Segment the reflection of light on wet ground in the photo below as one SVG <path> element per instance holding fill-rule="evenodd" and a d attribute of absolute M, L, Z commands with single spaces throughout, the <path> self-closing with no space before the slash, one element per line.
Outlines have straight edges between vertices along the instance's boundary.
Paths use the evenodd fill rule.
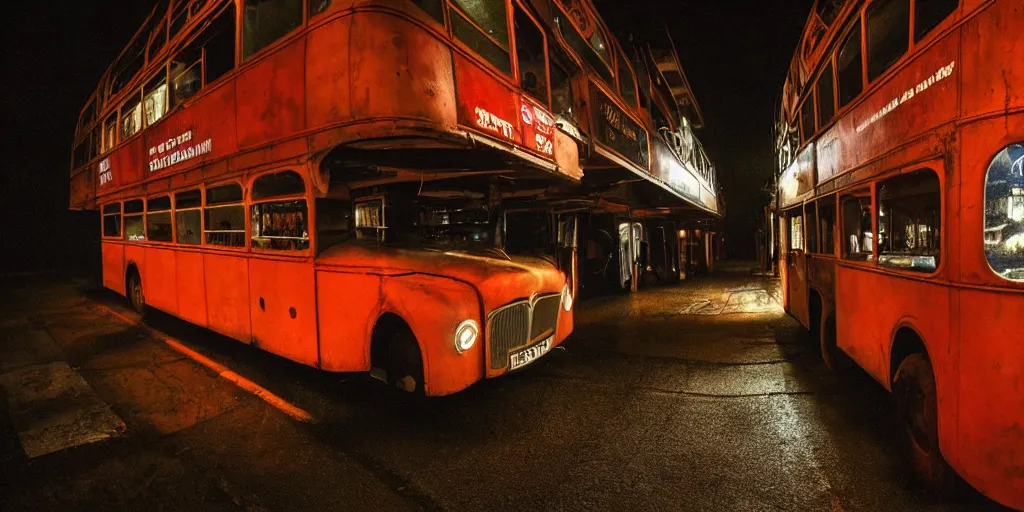
<path fill-rule="evenodd" d="M 790 476 L 801 479 L 806 485 L 813 486 L 814 491 L 823 494 L 830 493 L 831 486 L 822 470 L 806 425 L 816 424 L 818 418 L 804 418 L 796 406 L 797 396 L 781 394 L 773 398 L 774 406 L 769 408 L 769 424 L 773 427 L 775 436 L 780 440 L 779 451 L 781 458 L 780 471 L 787 473 L 798 470 L 800 474 Z"/>

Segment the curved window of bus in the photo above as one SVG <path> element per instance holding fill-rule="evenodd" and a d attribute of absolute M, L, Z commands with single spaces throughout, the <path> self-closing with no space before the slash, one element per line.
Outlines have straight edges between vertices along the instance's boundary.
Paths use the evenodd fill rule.
<path fill-rule="evenodd" d="M 105 205 L 102 210 L 103 222 L 103 237 L 108 238 L 121 238 L 121 220 L 122 206 L 120 202 Z"/>
<path fill-rule="evenodd" d="M 915 43 L 920 41 L 932 30 L 956 10 L 959 5 L 959 0 L 916 0 L 914 6 L 915 13 L 914 18 L 914 31 Z"/>
<path fill-rule="evenodd" d="M 596 29 L 590 40 L 594 41 L 596 37 L 601 46 L 601 50 L 607 56 L 603 57 L 596 48 L 581 35 L 569 18 L 559 10 L 555 12 L 554 20 L 559 32 L 568 45 L 591 66 L 606 83 L 610 85 L 615 83 L 611 68 L 610 58 L 607 54 L 608 50 L 602 37 Z"/>
<path fill-rule="evenodd" d="M 303 0 L 244 0 L 242 48 L 242 60 L 244 61 L 259 51 L 275 42 L 303 24 Z"/>
<path fill-rule="evenodd" d="M 146 225 L 148 236 L 150 241 L 172 242 L 173 236 L 171 217 L 171 201 L 169 196 L 162 196 L 160 197 L 147 200 Z"/>
<path fill-rule="evenodd" d="M 1024 141 L 1007 146 L 991 160 L 986 174 L 985 193 L 984 247 L 988 263 L 994 272 L 1003 278 L 1018 281 L 1024 281 Z"/>
<path fill-rule="evenodd" d="M 621 95 L 629 106 L 637 108 L 637 100 L 635 78 L 634 74 L 628 63 L 623 52 L 617 52 L 618 58 L 618 67 L 619 89 Z"/>
<path fill-rule="evenodd" d="M 119 109 L 121 113 L 121 135 L 120 140 L 126 141 L 141 130 L 142 126 L 142 102 L 141 91 L 136 91 L 122 105 Z"/>
<path fill-rule="evenodd" d="M 815 87 L 817 98 L 818 113 L 817 118 L 819 130 L 825 127 L 835 114 L 835 102 L 833 68 L 831 59 L 829 57 L 823 71 L 819 77 Z"/>
<path fill-rule="evenodd" d="M 167 95 L 168 89 L 167 85 L 166 70 L 161 70 L 161 72 L 151 79 L 145 86 L 143 90 L 144 98 L 143 102 L 144 108 L 144 113 L 147 127 L 153 125 L 165 115 L 168 108 Z"/>
<path fill-rule="evenodd" d="M 506 8 L 505 2 L 501 0 L 451 0 L 451 22 L 453 35 L 482 57 L 504 73 L 511 74 L 510 50 Z"/>
<path fill-rule="evenodd" d="M 198 93 L 204 86 L 212 83 L 233 69 L 235 64 L 235 5 L 231 4 L 211 22 L 201 30 L 200 35 L 170 61 L 171 88 L 170 92 L 171 108 L 175 107 Z"/>
<path fill-rule="evenodd" d="M 935 272 L 940 261 L 941 207 L 941 191 L 938 176 L 934 170 L 924 169 L 882 181 L 878 186 L 878 262 L 880 266 L 923 272 Z"/>
<path fill-rule="evenodd" d="M 514 18 L 517 60 L 520 78 L 520 86 L 525 92 L 539 101 L 543 105 L 548 106 L 548 77 L 545 53 L 545 37 L 539 26 L 526 14 L 518 4 L 514 4 Z"/>
<path fill-rule="evenodd" d="M 579 123 L 574 111 L 571 77 L 579 72 L 579 69 L 558 44 L 549 41 L 548 47 L 549 51 L 551 78 L 552 108 L 554 113 L 577 124 Z"/>
<path fill-rule="evenodd" d="M 863 74 L 861 58 L 861 48 L 860 23 L 858 22 L 848 34 L 837 54 L 836 59 L 839 94 L 839 107 L 844 106 L 854 99 L 861 91 L 863 87 Z"/>
<path fill-rule="evenodd" d="M 284 171 L 259 177 L 254 181 L 251 196 L 253 200 L 273 199 L 268 201 L 262 201 L 251 206 L 251 236 L 253 248 L 280 250 L 304 250 L 309 248 L 308 220 L 306 199 L 302 197 L 305 193 L 305 185 L 301 177 L 293 171 Z"/>
<path fill-rule="evenodd" d="M 146 241 L 143 201 L 140 199 L 127 201 L 124 204 L 124 230 L 127 240 L 132 241 Z"/>
<path fill-rule="evenodd" d="M 858 261 L 872 261 L 873 257 L 874 235 L 872 229 L 871 192 L 869 188 L 864 188 L 845 193 L 840 197 L 842 230 L 842 254 L 844 259 Z"/>
<path fill-rule="evenodd" d="M 206 189 L 206 200 L 203 208 L 205 240 L 207 244 L 231 247 L 245 247 L 245 213 L 241 186 L 235 183 L 231 183 Z"/>
<path fill-rule="evenodd" d="M 801 133 L 802 131 L 801 145 L 809 141 L 813 138 L 815 131 L 815 111 L 813 94 L 809 94 L 801 106 Z"/>
<path fill-rule="evenodd" d="M 818 225 L 818 244 L 817 253 L 822 254 L 834 255 L 835 251 L 834 243 L 834 233 L 836 218 L 836 213 L 835 196 L 830 196 L 817 201 L 815 207 Z"/>
<path fill-rule="evenodd" d="M 191 190 L 175 194 L 175 206 L 176 242 L 180 244 L 193 245 L 202 244 L 202 199 L 200 190 Z"/>
<path fill-rule="evenodd" d="M 882 74 L 902 56 L 906 53 L 909 46 L 910 12 L 910 0 L 875 0 L 868 7 L 865 13 L 868 81 L 872 81 Z"/>
<path fill-rule="evenodd" d="M 117 140 L 118 112 L 114 111 L 104 122 L 103 129 L 103 145 L 102 152 L 106 152 L 112 149 L 116 144 Z"/>

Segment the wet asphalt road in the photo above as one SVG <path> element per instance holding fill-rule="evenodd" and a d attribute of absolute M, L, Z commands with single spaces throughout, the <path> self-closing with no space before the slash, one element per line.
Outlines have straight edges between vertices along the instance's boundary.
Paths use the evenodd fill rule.
<path fill-rule="evenodd" d="M 46 330 L 62 349 L 65 358 L 126 423 L 127 431 L 115 438 L 32 459 L 22 453 L 5 404 L 0 425 L 0 510 L 108 509 L 201 510 L 972 510 L 996 507 L 972 492 L 956 504 L 935 500 L 908 482 L 887 392 L 860 371 L 837 377 L 828 371 L 796 325 L 778 306 L 778 281 L 751 276 L 744 266 L 735 266 L 716 277 L 578 303 L 576 332 L 563 346 L 520 373 L 484 382 L 452 397 L 413 402 L 362 375 L 334 375 L 299 366 L 161 314 L 151 314 L 137 327 L 103 309 L 107 306 L 135 319 L 117 296 L 76 283 L 51 279 L 25 279 L 4 285 L 0 330 L 9 346 L 30 330 Z M 170 348 L 160 338 L 168 335 L 310 413 L 313 422 L 299 422 Z"/>

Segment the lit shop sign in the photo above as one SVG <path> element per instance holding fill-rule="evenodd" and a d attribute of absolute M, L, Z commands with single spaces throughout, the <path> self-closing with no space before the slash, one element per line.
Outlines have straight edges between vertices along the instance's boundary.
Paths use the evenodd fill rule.
<path fill-rule="evenodd" d="M 646 170 L 648 165 L 649 146 L 646 131 L 636 123 L 623 111 L 618 107 L 601 91 L 596 86 L 591 85 L 592 103 L 595 109 L 594 115 L 596 128 L 594 137 L 599 141 L 627 158 Z"/>
<path fill-rule="evenodd" d="M 495 133 L 502 136 L 507 139 L 514 139 L 515 132 L 514 127 L 511 123 L 480 107 L 476 107 L 475 110 L 477 126 L 488 131 Z"/>
<path fill-rule="evenodd" d="M 149 148 L 149 171 L 153 172 L 190 160 L 196 157 L 212 152 L 212 139 L 208 139 L 193 144 L 193 134 L 190 130 Z"/>
<path fill-rule="evenodd" d="M 895 97 L 888 103 L 855 127 L 858 134 L 863 131 L 892 112 L 905 103 L 911 100 L 917 95 L 922 93 L 937 83 L 952 75 L 955 65 L 955 61 L 944 66 L 915 86 L 908 89 L 902 93 L 899 97 Z"/>
<path fill-rule="evenodd" d="M 99 181 L 100 187 L 112 181 L 113 176 L 110 164 L 110 160 L 109 157 L 99 162 L 98 171 Z"/>

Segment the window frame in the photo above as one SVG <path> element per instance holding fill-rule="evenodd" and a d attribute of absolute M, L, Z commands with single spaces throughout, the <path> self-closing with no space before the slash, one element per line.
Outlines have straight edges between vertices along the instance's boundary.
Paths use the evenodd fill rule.
<path fill-rule="evenodd" d="M 813 140 L 817 132 L 817 110 L 815 100 L 815 87 L 808 87 L 808 93 L 798 108 L 800 120 L 800 125 L 801 139 L 800 146 L 801 148 Z M 811 124 L 809 133 L 805 133 L 805 108 L 809 103 L 811 107 Z"/>
<path fill-rule="evenodd" d="M 934 277 L 943 271 L 947 259 L 945 250 L 946 244 L 947 224 L 944 167 L 941 161 L 927 161 L 877 176 L 872 183 L 872 226 L 874 239 L 873 250 L 873 264 L 879 269 L 904 275 L 920 277 Z M 929 171 L 935 175 L 938 185 L 939 207 L 939 244 L 936 268 L 930 272 L 924 272 L 878 264 L 878 259 L 881 254 L 879 239 L 879 210 L 881 203 L 879 197 L 879 189 L 882 183 L 902 176 Z"/>
<path fill-rule="evenodd" d="M 862 92 L 868 84 L 873 84 L 885 78 L 889 71 L 900 66 L 914 50 L 913 41 L 915 23 L 914 14 L 917 0 L 872 0 L 861 9 L 862 60 L 864 71 L 862 78 L 865 86 Z M 869 50 L 868 12 L 876 5 L 887 1 L 906 1 L 908 10 L 907 23 L 907 34 L 906 46 L 902 54 L 882 69 L 875 77 L 871 77 L 871 56 Z"/>
<path fill-rule="evenodd" d="M 246 56 L 244 45 L 245 37 L 245 0 L 238 0 L 235 16 L 236 22 L 235 51 L 235 69 L 259 60 L 261 56 L 271 53 L 283 46 L 306 28 L 309 22 L 308 1 L 304 0 L 300 9 L 302 18 L 299 24 L 294 28 L 283 34 L 274 41 Z M 204 68 L 204 90 L 206 88 Z"/>
<path fill-rule="evenodd" d="M 992 266 L 985 240 L 985 231 L 987 227 L 988 183 L 993 164 L 998 157 L 1011 146 L 1018 145 L 1024 145 L 1024 138 L 1007 137 L 998 143 L 996 151 L 990 153 L 988 157 L 984 160 L 985 170 L 981 178 L 981 191 L 982 205 L 980 234 L 979 238 L 981 255 L 988 270 L 988 275 L 993 276 L 987 281 L 1003 286 L 1024 288 L 1024 279 L 1013 279 L 1003 276 Z M 1012 171 L 1012 160 L 1011 162 L 1011 173 Z"/>
<path fill-rule="evenodd" d="M 963 9 L 963 0 L 958 0 L 956 5 L 946 16 L 918 38 L 916 33 L 917 23 L 917 4 L 922 0 L 911 0 L 910 27 L 910 48 L 909 53 L 918 46 L 926 44 L 937 34 L 942 30 L 943 26 L 953 22 L 949 21 Z"/>
<path fill-rule="evenodd" d="M 124 209 L 122 201 L 114 201 L 105 204 L 100 208 L 101 216 L 101 239 L 106 240 L 124 240 L 125 236 L 124 229 Z M 106 218 L 110 216 L 118 216 L 118 236 L 111 236 L 106 234 Z M 118 209 L 117 213 L 107 213 L 106 208 L 113 205 L 117 205 Z"/>
<path fill-rule="evenodd" d="M 834 85 L 837 108 L 835 116 L 838 117 L 840 111 L 856 102 L 864 93 L 867 85 L 865 81 L 867 71 L 865 55 L 866 50 L 865 45 L 863 18 L 863 8 L 859 13 L 842 32 L 843 36 L 837 39 L 836 47 L 832 51 L 834 75 L 836 79 Z M 839 65 L 841 52 L 855 28 L 859 31 L 858 47 L 860 75 L 860 89 L 848 99 L 844 104 L 843 100 Z"/>
<path fill-rule="evenodd" d="M 825 256 L 834 258 L 838 257 L 835 242 L 835 236 L 836 230 L 839 225 L 838 220 L 838 194 L 834 193 L 831 193 L 814 199 L 817 234 L 818 248 L 818 252 L 814 253 L 819 256 Z M 824 232 L 822 221 L 821 205 L 831 203 L 832 215 L 832 236 L 827 238 L 823 236 Z M 825 246 L 827 242 L 828 247 Z"/>
<path fill-rule="evenodd" d="M 834 52 L 829 52 L 819 65 L 823 68 L 818 73 L 812 87 L 816 101 L 816 112 L 817 130 L 820 132 L 834 120 L 838 118 L 838 99 L 836 83 L 835 57 Z M 826 69 L 830 71 L 831 87 L 832 113 L 828 119 L 822 119 L 821 114 L 821 95 L 820 86 L 822 78 L 826 76 Z"/>
<path fill-rule="evenodd" d="M 549 51 L 549 46 L 551 42 L 544 28 L 544 24 L 528 10 L 521 0 L 515 0 L 510 3 L 512 16 L 506 16 L 510 21 L 510 45 L 512 49 L 513 61 L 513 71 L 518 88 L 527 96 L 537 101 L 537 98 L 522 90 L 522 78 L 519 63 L 519 47 L 518 34 L 515 29 L 515 20 L 516 10 L 520 11 L 527 16 L 541 35 L 543 42 L 543 63 L 546 81 L 546 99 L 543 103 L 547 110 L 552 110 L 551 61 Z M 448 0 L 443 0 L 446 5 Z"/>
<path fill-rule="evenodd" d="M 458 45 L 465 51 L 501 76 L 515 80 L 518 87 L 519 74 L 514 22 L 512 12 L 512 2 L 508 0 L 501 1 L 505 7 L 505 22 L 508 39 L 508 49 L 504 48 L 501 43 L 492 36 L 477 23 L 461 8 L 454 4 L 454 0 L 443 0 L 443 5 L 445 20 L 445 28 L 451 42 Z M 509 71 L 507 72 L 499 68 L 486 57 L 473 49 L 468 44 L 455 34 L 454 24 L 452 20 L 453 16 L 459 16 L 466 22 L 495 46 L 508 54 L 509 64 Z M 545 57 L 547 63 L 547 49 L 545 49 Z M 547 34 L 541 29 L 542 34 Z M 422 10 L 419 6 L 415 8 Z M 428 17 L 432 17 L 427 13 Z"/>
<path fill-rule="evenodd" d="M 627 57 L 625 50 L 620 46 L 616 44 L 615 49 L 616 70 L 615 68 L 616 90 L 618 94 L 633 111 L 638 111 L 640 103 L 639 100 L 639 87 L 635 70 L 632 64 Z M 623 74 L 619 70 L 619 64 L 625 64 L 627 68 L 632 85 L 633 96 L 631 101 L 622 94 L 622 84 Z"/>
<path fill-rule="evenodd" d="M 203 236 L 201 246 L 205 248 L 241 252 L 249 251 L 249 228 L 248 207 L 246 199 L 248 190 L 238 178 L 205 185 L 202 188 L 202 210 L 203 214 L 202 223 Z M 206 226 L 206 213 L 208 209 L 224 208 L 242 206 L 242 230 L 209 230 Z M 241 192 L 239 200 L 235 202 L 229 202 L 217 203 L 211 206 L 208 201 L 208 194 L 210 190 L 229 185 L 236 185 Z M 239 245 L 229 245 L 210 243 L 207 236 L 210 232 L 219 233 L 227 233 L 242 232 L 243 244 Z"/>
<path fill-rule="evenodd" d="M 300 166 L 271 169 L 253 174 L 248 181 L 248 186 L 243 191 L 243 201 L 245 205 L 246 244 L 250 252 L 299 257 L 308 257 L 315 248 L 315 239 L 314 235 L 315 227 L 311 204 L 315 202 L 315 198 L 311 194 L 312 184 L 302 171 Z M 306 219 L 307 245 L 304 249 L 281 249 L 258 247 L 252 243 L 255 237 L 251 220 L 253 212 L 255 207 L 262 204 L 287 202 L 300 200 L 305 202 Z M 290 172 L 295 174 L 301 179 L 304 191 L 300 194 L 285 194 L 253 199 L 252 195 L 256 181 L 263 177 Z"/>
<path fill-rule="evenodd" d="M 176 191 L 171 194 L 172 207 L 173 239 L 173 244 L 189 247 L 201 247 L 205 239 L 205 221 L 204 217 L 205 203 L 205 192 L 202 187 L 195 187 L 182 190 Z M 179 238 L 178 225 L 179 227 L 178 212 L 189 212 L 191 211 L 199 211 L 199 242 L 195 243 L 182 242 Z M 179 195 L 188 193 L 197 191 L 199 195 L 199 202 L 198 206 L 192 206 L 183 208 L 179 208 L 178 204 L 179 200 Z"/>
<path fill-rule="evenodd" d="M 175 244 L 175 230 L 176 228 L 174 220 L 174 201 L 171 193 L 165 193 L 154 196 L 144 198 L 144 204 L 145 208 L 144 223 L 146 227 L 146 242 L 164 244 Z M 170 240 L 154 240 L 149 229 L 150 219 L 150 215 L 166 214 L 168 215 L 170 226 Z M 150 207 L 150 202 L 165 198 L 169 201 L 167 209 L 152 210 Z"/>
<path fill-rule="evenodd" d="M 148 235 L 145 216 L 146 214 L 146 202 L 144 198 L 136 198 L 134 199 L 124 200 L 122 206 L 122 236 L 125 241 L 140 243 L 148 241 Z M 128 217 L 137 217 L 141 219 L 142 233 L 143 238 L 140 240 L 133 240 L 129 238 L 127 233 L 128 221 Z M 141 206 L 139 211 L 130 213 L 126 212 L 128 204 L 138 201 Z"/>
<path fill-rule="evenodd" d="M 876 266 L 877 252 L 877 242 L 874 238 L 877 229 L 876 210 L 876 188 L 874 182 L 861 182 L 836 192 L 836 227 L 839 231 L 840 237 L 840 249 L 836 257 L 846 263 L 864 266 Z M 872 246 L 872 250 L 867 259 L 850 258 L 850 254 L 845 226 L 846 217 L 843 207 L 843 197 L 848 196 L 857 197 L 857 193 L 867 192 L 869 200 L 868 204 L 871 212 Z M 862 226 L 862 221 L 858 218 L 858 223 Z"/>

